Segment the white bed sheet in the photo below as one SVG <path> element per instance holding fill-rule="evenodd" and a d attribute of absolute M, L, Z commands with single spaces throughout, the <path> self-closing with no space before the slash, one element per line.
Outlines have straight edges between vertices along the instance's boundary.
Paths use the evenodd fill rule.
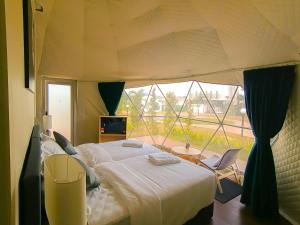
<path fill-rule="evenodd" d="M 126 141 L 124 140 L 120 141 L 116 141 L 112 142 L 100 143 L 99 146 L 100 146 L 106 150 L 113 160 L 117 161 L 127 159 L 129 158 L 143 155 L 147 155 L 153 153 L 159 152 L 161 151 L 152 145 L 144 143 L 142 148 L 127 147 L 123 147 L 122 144 L 122 143 Z"/>
<path fill-rule="evenodd" d="M 144 144 L 142 148 L 138 148 L 122 147 L 123 141 L 117 141 L 97 144 L 90 143 L 77 146 L 77 150 L 80 154 L 90 166 L 95 168 L 98 176 L 101 177 L 101 188 L 88 193 L 87 200 L 90 211 L 88 218 L 89 224 L 94 225 L 140 225 L 140 221 L 148 221 L 142 225 L 176 225 L 182 224 L 193 217 L 203 208 L 209 205 L 213 202 L 216 187 L 214 174 L 203 168 L 184 160 L 178 164 L 159 166 L 155 166 L 148 161 L 146 155 L 161 151 L 152 145 Z M 155 216 L 156 220 L 150 219 Z"/>
<path fill-rule="evenodd" d="M 89 166 L 94 167 L 96 164 L 115 160 L 116 161 L 123 160 L 129 158 L 143 155 L 147 155 L 153 153 L 160 152 L 160 150 L 153 146 L 148 144 L 143 144 L 143 147 L 141 148 L 123 147 L 122 144 L 125 141 L 113 141 L 115 142 L 97 143 L 98 144 L 93 143 L 83 144 L 76 147 L 76 149 L 85 159 L 85 160 Z"/>
<path fill-rule="evenodd" d="M 179 225 L 183 224 L 193 217 L 203 208 L 209 205 L 213 202 L 216 187 L 214 174 L 206 169 L 184 160 L 177 164 L 158 166 L 151 164 L 145 156 L 138 156 L 119 161 L 113 161 L 100 164 L 95 167 L 97 173 L 105 178 L 113 187 L 129 210 L 131 225 L 161 225 Z"/>
<path fill-rule="evenodd" d="M 119 195 L 104 179 L 100 179 L 101 181 L 101 186 L 98 188 L 92 190 L 87 193 L 88 221 L 89 225 L 130 225 L 130 215 L 128 209 Z"/>

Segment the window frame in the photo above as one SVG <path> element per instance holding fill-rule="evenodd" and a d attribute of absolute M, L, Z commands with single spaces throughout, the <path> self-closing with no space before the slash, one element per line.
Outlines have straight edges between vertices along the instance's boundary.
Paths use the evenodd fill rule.
<path fill-rule="evenodd" d="M 137 122 L 137 126 L 129 132 L 128 137 L 130 138 L 135 129 L 139 127 L 140 122 L 144 123 L 143 126 L 145 126 L 150 137 L 155 145 L 159 145 L 166 148 L 165 143 L 171 133 L 174 126 L 179 123 L 182 129 L 185 136 L 185 140 L 188 141 L 188 135 L 183 127 L 180 119 L 190 119 L 194 121 L 205 122 L 217 125 L 218 126 L 209 139 L 200 150 L 202 154 L 207 148 L 217 134 L 220 130 L 224 133 L 226 140 L 227 147 L 230 148 L 231 146 L 227 136 L 226 127 L 232 127 L 241 129 L 241 133 L 244 133 L 245 130 L 252 131 L 252 129 L 246 126 L 239 125 L 235 124 L 226 123 L 226 119 L 236 96 L 238 95 L 239 88 L 244 88 L 240 85 L 235 85 L 225 84 L 228 86 L 234 86 L 234 91 L 232 95 L 229 100 L 229 103 L 222 117 L 219 116 L 204 90 L 201 84 L 207 84 L 203 82 L 192 80 L 188 91 L 183 102 L 179 112 L 175 111 L 175 106 L 172 106 L 161 89 L 158 83 L 154 82 L 145 86 L 137 87 L 141 88 L 150 86 L 150 90 L 148 94 L 143 97 L 147 99 L 142 109 L 137 109 L 137 107 L 131 99 L 130 95 L 128 91 L 131 88 L 124 89 L 123 93 L 133 106 L 138 113 L 139 117 Z M 166 116 L 160 115 L 154 116 L 148 115 L 144 115 L 146 106 L 151 95 L 151 91 L 154 87 L 158 90 L 163 97 L 165 102 L 171 108 L 175 115 L 175 119 L 170 129 L 166 135 L 164 135 L 162 143 L 156 143 L 153 137 L 153 135 L 150 131 L 144 118 L 156 118 L 160 117 L 164 118 Z M 212 114 L 214 114 L 218 121 L 209 121 L 204 119 L 194 118 L 188 118 L 181 115 L 181 113 L 185 105 L 189 95 L 194 83 L 195 83 L 199 86 L 201 94 L 203 94 L 210 107 L 212 110 Z M 224 84 L 215 84 L 218 85 L 226 85 Z M 246 147 L 243 144 L 242 148 Z M 173 82 L 176 83 L 182 83 L 180 82 Z M 245 139 L 245 136 L 241 137 Z"/>

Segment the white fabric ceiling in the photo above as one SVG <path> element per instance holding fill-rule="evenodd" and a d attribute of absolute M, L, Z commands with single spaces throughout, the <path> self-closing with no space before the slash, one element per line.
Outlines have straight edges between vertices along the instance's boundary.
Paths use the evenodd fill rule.
<path fill-rule="evenodd" d="M 181 80 L 192 79 L 211 82 L 239 84 L 241 71 L 230 71 L 235 68 L 246 68 L 290 61 L 300 61 L 300 0 L 294 0 L 125 0 L 38 0 L 44 7 L 44 13 L 35 13 L 38 64 L 40 75 L 95 81 L 117 81 L 124 80 L 144 84 L 152 80 L 164 80 L 177 79 Z M 228 71 L 224 73 L 213 73 L 217 71 Z"/>

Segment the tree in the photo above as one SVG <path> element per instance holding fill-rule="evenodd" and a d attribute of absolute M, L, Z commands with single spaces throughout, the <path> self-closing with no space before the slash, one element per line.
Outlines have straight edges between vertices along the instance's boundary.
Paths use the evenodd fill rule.
<path fill-rule="evenodd" d="M 157 101 L 156 88 L 154 87 L 151 92 L 150 96 L 149 97 L 149 103 L 147 103 L 148 105 L 148 110 L 151 116 L 156 116 L 156 112 L 159 108 L 159 105 Z"/>
<path fill-rule="evenodd" d="M 140 89 L 137 91 L 130 91 L 128 94 L 132 104 L 129 104 L 129 109 L 128 107 L 129 114 L 129 118 L 132 124 L 133 129 L 134 128 L 137 126 L 140 119 L 140 113 L 141 115 L 140 109 L 142 109 L 143 105 L 143 98 L 144 98 L 146 94 L 144 90 L 145 89 Z"/>
<path fill-rule="evenodd" d="M 157 134 L 158 132 L 158 128 L 155 122 L 154 117 L 156 116 L 156 112 L 159 108 L 159 105 L 157 101 L 156 89 L 157 88 L 153 87 L 152 91 L 151 91 L 147 105 L 149 106 L 147 107 L 150 114 L 149 123 L 149 127 L 151 134 Z"/>
<path fill-rule="evenodd" d="M 213 91 L 211 89 L 209 92 L 208 99 L 211 100 L 213 99 Z"/>
<path fill-rule="evenodd" d="M 197 116 L 201 115 L 200 114 L 199 109 L 201 107 L 201 103 L 203 106 L 205 102 L 207 102 L 205 97 L 202 91 L 198 92 L 200 91 L 196 91 L 194 95 L 192 97 L 192 102 L 197 108 Z"/>
<path fill-rule="evenodd" d="M 123 91 L 123 93 L 121 97 L 117 111 L 117 115 L 127 115 L 127 107 L 126 107 L 128 104 L 128 100 L 126 95 Z"/>
<path fill-rule="evenodd" d="M 218 101 L 219 97 L 219 93 L 217 89 L 216 92 L 215 99 L 217 99 Z"/>
<path fill-rule="evenodd" d="M 237 93 L 237 101 L 238 110 L 236 113 L 238 116 L 240 112 L 240 109 L 245 108 L 245 100 L 244 95 L 243 95 L 239 93 Z"/>
<path fill-rule="evenodd" d="M 185 125 L 186 125 L 185 129 L 187 133 L 188 136 L 190 132 L 190 128 L 192 123 L 191 119 L 193 116 L 193 104 L 194 98 L 191 92 L 188 97 L 187 95 L 187 97 L 184 105 L 184 111 L 188 112 L 187 113 L 187 118 L 185 120 Z"/>
<path fill-rule="evenodd" d="M 164 113 L 165 111 L 165 116 L 163 122 L 165 131 L 168 132 L 170 129 L 172 125 L 172 123 L 170 122 L 174 121 L 175 116 L 174 112 L 171 107 L 171 105 L 174 109 L 178 102 L 178 100 L 174 92 L 167 92 L 165 96 L 168 102 L 165 102 Z M 169 102 L 170 105 L 168 105 Z"/>

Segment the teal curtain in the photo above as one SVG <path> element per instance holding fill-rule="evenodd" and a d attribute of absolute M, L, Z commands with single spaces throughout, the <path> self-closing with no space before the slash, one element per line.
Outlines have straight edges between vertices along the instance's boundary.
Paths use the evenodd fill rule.
<path fill-rule="evenodd" d="M 278 201 L 275 168 L 272 151 L 270 144 L 270 139 L 276 135 L 282 128 L 286 114 L 290 95 L 295 75 L 295 66 L 279 67 L 244 71 L 244 82 L 245 100 L 247 112 L 255 138 L 255 143 L 250 153 L 246 168 L 242 193 L 241 202 L 248 206 L 253 214 L 260 217 L 272 217 L 278 215 Z"/>
<path fill-rule="evenodd" d="M 98 89 L 101 97 L 105 104 L 106 108 L 109 113 L 110 116 L 114 116 L 119 104 L 122 93 L 124 89 L 125 82 L 101 82 L 103 83 L 98 83 Z"/>

